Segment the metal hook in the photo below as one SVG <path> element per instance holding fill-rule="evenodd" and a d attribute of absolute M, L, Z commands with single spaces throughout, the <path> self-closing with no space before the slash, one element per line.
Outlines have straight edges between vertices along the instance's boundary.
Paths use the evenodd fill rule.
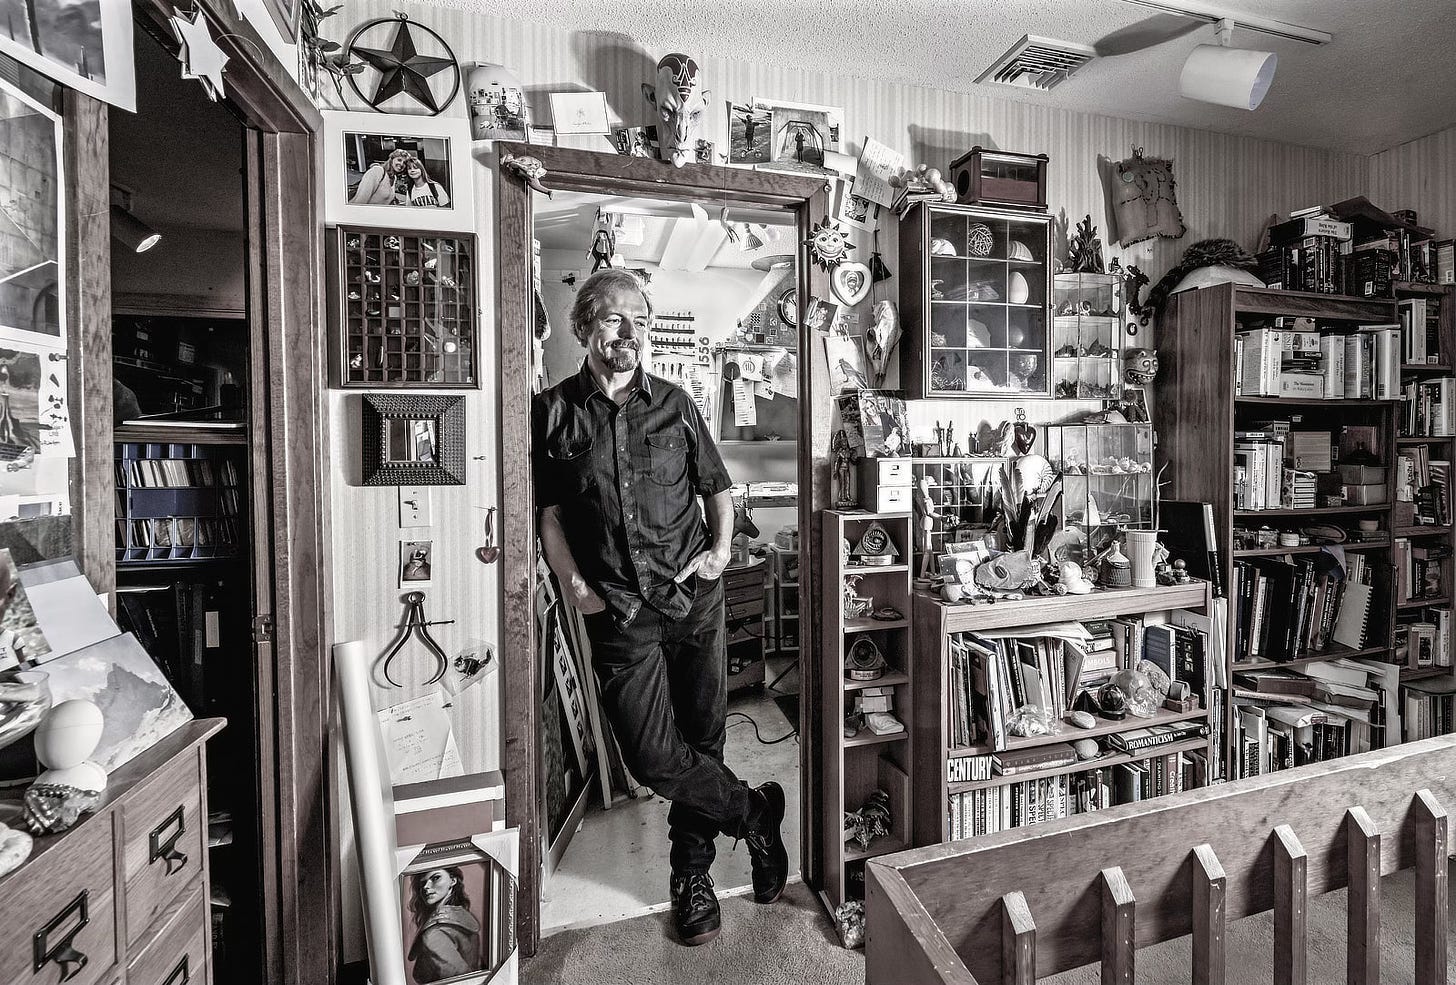
<path fill-rule="evenodd" d="M 423 645 L 435 655 L 437 669 L 434 675 L 426 681 L 427 685 L 436 683 L 443 678 L 449 662 L 444 652 L 428 631 L 428 626 L 453 624 L 454 620 L 430 622 L 426 619 L 423 607 L 425 594 L 417 591 L 408 593 L 404 599 L 406 606 L 406 619 L 396 640 L 384 657 L 383 672 L 387 682 L 396 687 L 403 687 L 391 674 L 391 663 L 399 654 L 411 634 L 417 635 Z"/>

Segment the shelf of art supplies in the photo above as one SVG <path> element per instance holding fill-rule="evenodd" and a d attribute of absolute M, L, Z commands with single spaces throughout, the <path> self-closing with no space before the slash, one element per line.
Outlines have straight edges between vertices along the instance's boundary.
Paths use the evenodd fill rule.
<path fill-rule="evenodd" d="M 867 604 L 871 611 L 888 607 L 907 615 L 911 610 L 910 574 L 907 562 L 913 545 L 911 514 L 824 510 L 819 520 L 825 546 L 821 604 L 824 639 L 820 679 L 822 716 L 818 745 L 822 756 L 822 805 L 818 828 L 824 862 L 822 900 L 830 914 L 848 899 L 863 898 L 856 875 L 866 859 L 911 846 L 911 775 L 914 743 L 913 696 L 919 684 L 910 672 L 910 619 L 875 620 L 859 614 Z M 889 796 L 890 830 L 863 846 L 845 836 L 847 822 L 881 789 Z M 876 735 L 860 708 L 871 710 L 886 705 L 902 731 Z M 862 556 L 887 556 L 894 559 L 889 565 L 863 564 Z M 851 736 L 844 735 L 847 721 L 853 726 Z M 857 610 L 853 618 L 846 617 L 846 609 Z"/>
<path fill-rule="evenodd" d="M 1209 716 L 1206 708 L 1182 712 L 1162 708 L 1157 710 L 1151 717 L 1143 718 L 1129 714 L 1121 720 L 1113 721 L 1099 719 L 1091 729 L 1079 729 L 1062 722 L 1062 731 L 1053 734 L 1034 736 L 1012 736 L 1007 738 L 1004 750 L 996 750 L 990 745 L 982 744 L 946 749 L 945 759 L 963 756 L 989 754 L 995 752 L 1013 751 L 1071 742 L 1084 738 L 1094 739 L 1130 730 L 1205 719 Z"/>
<path fill-rule="evenodd" d="M 1104 768 L 1184 752 L 1200 752 L 1207 748 L 1207 738 L 1196 738 L 1142 749 L 1134 753 L 1107 754 L 1058 766 L 1028 770 L 1009 775 L 999 775 L 987 780 L 981 780 L 947 783 L 947 791 L 950 795 L 1011 784 L 1032 779 L 1043 779 L 1056 776 Z"/>

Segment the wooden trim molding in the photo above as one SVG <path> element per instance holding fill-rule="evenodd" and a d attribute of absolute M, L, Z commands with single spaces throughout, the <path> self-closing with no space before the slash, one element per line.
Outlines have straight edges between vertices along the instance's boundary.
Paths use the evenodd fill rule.
<path fill-rule="evenodd" d="M 532 956 L 538 944 L 544 786 L 540 771 L 540 686 L 534 607 L 536 532 L 531 474 L 530 405 L 532 396 L 534 303 L 531 249 L 534 192 L 497 168 L 497 199 L 499 284 L 498 319 L 501 334 L 500 453 L 502 488 L 502 628 L 503 722 L 507 823 L 520 829 L 521 860 L 518 889 L 518 939 L 523 955 Z M 661 161 L 561 148 L 500 144 L 497 152 L 536 157 L 548 169 L 544 183 L 553 190 L 620 195 L 640 195 L 723 205 L 778 206 L 790 212 L 803 232 L 828 212 L 828 185 L 820 179 L 702 165 L 675 168 Z M 828 504 L 828 417 L 813 410 L 828 406 L 828 373 L 822 348 L 803 323 L 802 308 L 810 295 L 827 296 L 827 276 L 809 264 L 807 246 L 799 245 L 801 419 L 799 529 L 812 530 L 812 513 Z M 801 737 L 816 735 L 818 661 L 814 644 L 820 633 L 816 611 L 801 642 Z M 812 886 L 822 868 L 822 832 L 811 837 L 814 801 L 805 796 L 802 811 L 805 876 Z M 817 788 L 819 750 L 801 738 L 800 766 L 805 785 Z M 811 580 L 799 593 L 804 600 L 817 598 L 815 551 L 801 546 L 801 577 Z"/>

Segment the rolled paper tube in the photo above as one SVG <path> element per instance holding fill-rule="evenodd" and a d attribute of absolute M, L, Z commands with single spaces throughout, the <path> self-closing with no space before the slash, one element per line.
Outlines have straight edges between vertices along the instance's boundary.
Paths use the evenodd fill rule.
<path fill-rule="evenodd" d="M 393 792 L 380 729 L 370 698 L 369 658 L 362 641 L 350 641 L 332 646 L 342 711 L 345 754 L 357 854 L 361 875 L 361 892 L 372 985 L 407 985 L 396 869 L 396 843 L 393 813 Z"/>
<path fill-rule="evenodd" d="M 1153 555 L 1156 544 L 1157 531 L 1143 530 L 1128 530 L 1126 534 L 1126 542 L 1127 554 L 1132 566 L 1132 586 L 1140 588 L 1156 587 L 1153 562 Z"/>

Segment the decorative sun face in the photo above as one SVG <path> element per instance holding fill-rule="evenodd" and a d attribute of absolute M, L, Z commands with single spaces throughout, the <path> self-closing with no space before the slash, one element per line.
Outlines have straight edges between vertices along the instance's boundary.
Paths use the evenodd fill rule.
<path fill-rule="evenodd" d="M 810 247 L 811 260 L 827 271 L 845 260 L 849 251 L 853 249 L 845 233 L 830 217 L 826 216 L 822 221 L 811 230 L 810 238 L 804 242 Z"/>

